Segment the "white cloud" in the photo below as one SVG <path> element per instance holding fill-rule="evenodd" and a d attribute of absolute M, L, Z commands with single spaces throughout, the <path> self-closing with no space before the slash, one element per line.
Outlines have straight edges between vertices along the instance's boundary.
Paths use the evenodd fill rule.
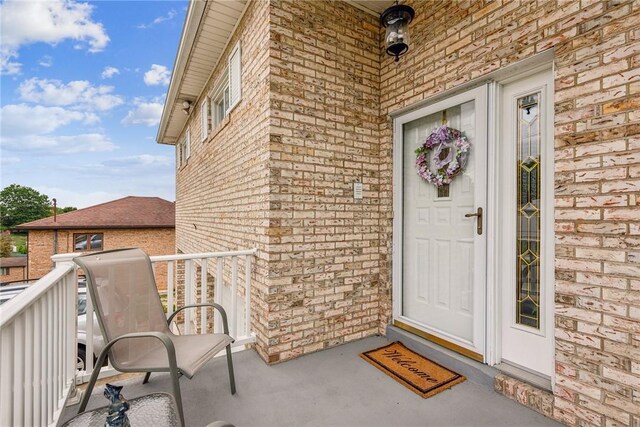
<path fill-rule="evenodd" d="M 168 15 L 160 16 L 156 17 L 151 23 L 147 24 L 139 24 L 136 28 L 142 29 L 146 29 L 154 26 L 166 21 L 172 20 L 177 14 L 177 12 L 173 9 L 166 14 Z"/>
<path fill-rule="evenodd" d="M 56 198 L 58 206 L 73 206 L 79 208 L 83 208 L 114 200 L 127 196 L 120 193 L 103 191 L 83 192 L 74 191 L 67 188 L 40 186 L 33 187 L 40 192 Z"/>
<path fill-rule="evenodd" d="M 36 152 L 40 154 L 68 154 L 87 153 L 112 151 L 118 147 L 105 135 L 100 133 L 84 133 L 86 134 L 68 135 L 26 135 L 20 138 L 3 139 L 3 143 L 9 148 L 19 152 L 23 151 Z"/>
<path fill-rule="evenodd" d="M 106 66 L 101 74 L 102 79 L 109 79 L 113 77 L 115 75 L 120 73 L 119 69 L 111 66 Z"/>
<path fill-rule="evenodd" d="M 112 94 L 113 87 L 104 85 L 94 86 L 89 82 L 84 80 L 76 81 L 72 81 L 66 84 L 58 80 L 32 78 L 22 82 L 19 87 L 18 91 L 22 100 L 49 105 L 79 107 L 85 109 L 96 109 L 101 111 L 105 111 L 120 105 L 125 101 L 119 96 Z"/>
<path fill-rule="evenodd" d="M 0 4 L 0 27 L 2 27 L 2 46 L 0 50 L 0 74 L 16 74 L 20 72 L 21 64 L 14 61 L 21 47 L 33 43 L 42 42 L 54 45 L 66 39 L 70 39 L 80 42 L 75 45 L 82 48 L 88 47 L 89 52 L 98 52 L 104 49 L 110 40 L 102 24 L 92 21 L 91 16 L 94 7 L 87 3 L 78 3 L 72 0 L 53 0 L 40 2 L 8 0 Z"/>
<path fill-rule="evenodd" d="M 158 124 L 161 117 L 163 106 L 162 102 L 145 102 L 139 99 L 134 101 L 135 108 L 127 113 L 127 116 L 120 122 L 125 125 L 139 125 L 154 126 Z"/>
<path fill-rule="evenodd" d="M 2 136 L 12 136 L 19 137 L 22 135 L 31 135 L 35 134 L 39 135 L 51 133 L 59 128 L 74 122 L 79 122 L 87 124 L 95 123 L 97 118 L 96 114 L 69 110 L 59 107 L 30 106 L 25 104 L 10 104 L 0 108 L 0 118 L 2 122 Z"/>
<path fill-rule="evenodd" d="M 103 161 L 102 164 L 110 169 L 115 168 L 120 168 L 131 169 L 160 167 L 171 166 L 174 164 L 173 158 L 167 156 L 146 154 L 116 158 Z"/>
<path fill-rule="evenodd" d="M 53 64 L 53 58 L 49 55 L 44 55 L 39 61 L 39 65 L 43 67 L 48 68 L 52 66 Z"/>
<path fill-rule="evenodd" d="M 0 164 L 5 165 L 7 165 L 16 164 L 20 162 L 20 158 L 15 156 L 7 156 L 4 155 L 0 156 Z"/>
<path fill-rule="evenodd" d="M 3 149 L 14 151 L 33 151 L 44 154 L 67 154 L 71 153 L 113 151 L 116 147 L 105 134 L 99 133 L 83 133 L 76 135 L 50 135 L 55 131 L 67 125 L 77 123 L 92 124 L 99 120 L 95 113 L 69 110 L 59 107 L 30 106 L 25 104 L 10 104 L 0 108 L 0 119 L 3 124 L 1 131 L 0 139 Z"/>
<path fill-rule="evenodd" d="M 170 82 L 170 78 L 171 74 L 166 66 L 156 64 L 152 64 L 151 69 L 144 73 L 144 81 L 146 85 L 151 86 L 158 85 L 162 85 L 167 86 Z"/>

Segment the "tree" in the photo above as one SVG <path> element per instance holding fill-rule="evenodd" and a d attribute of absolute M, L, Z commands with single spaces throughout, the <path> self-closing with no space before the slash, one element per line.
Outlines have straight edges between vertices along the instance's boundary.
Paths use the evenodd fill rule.
<path fill-rule="evenodd" d="M 77 210 L 77 209 L 78 208 L 69 206 L 67 207 L 59 208 L 61 207 L 56 208 L 57 212 L 57 214 L 60 214 L 69 212 Z"/>
<path fill-rule="evenodd" d="M 12 249 L 12 242 L 11 238 L 8 234 L 2 233 L 0 233 L 0 256 L 3 257 L 8 257 L 11 255 Z"/>
<path fill-rule="evenodd" d="M 49 197 L 29 187 L 13 184 L 0 191 L 0 221 L 3 227 L 11 228 L 17 225 L 50 216 L 52 213 Z"/>

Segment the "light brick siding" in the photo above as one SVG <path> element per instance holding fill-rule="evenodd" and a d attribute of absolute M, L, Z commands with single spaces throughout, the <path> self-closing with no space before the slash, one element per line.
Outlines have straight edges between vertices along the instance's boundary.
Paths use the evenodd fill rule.
<path fill-rule="evenodd" d="M 578 1 L 432 2 L 408 1 L 417 14 L 411 26 L 412 48 L 399 64 L 382 54 L 380 105 L 382 116 L 547 49 L 555 48 L 555 81 L 556 303 L 556 383 L 553 416 L 569 425 L 640 425 L 640 270 L 639 258 L 640 242 L 640 117 L 637 104 L 640 91 L 640 1 Z M 380 228 L 387 235 L 391 233 L 392 157 L 391 121 L 386 119 L 381 129 L 381 197 L 386 214 Z M 520 402 L 530 401 L 544 413 L 549 414 L 544 398 L 520 384 Z M 391 289 L 390 274 L 386 270 L 381 273 L 382 288 Z M 388 309 L 381 317 L 384 322 L 389 315 Z"/>
<path fill-rule="evenodd" d="M 379 27 L 376 18 L 341 2 L 308 1 L 304 2 L 273 1 L 271 29 L 271 149 L 270 164 L 272 212 L 270 252 L 271 295 L 278 295 L 269 306 L 274 321 L 269 350 L 270 360 L 285 359 L 380 332 L 379 291 L 380 247 L 378 190 L 379 64 L 378 45 Z M 353 182 L 363 182 L 365 199 L 356 202 L 353 197 Z"/>
<path fill-rule="evenodd" d="M 54 267 L 50 257 L 55 253 L 73 253 L 74 247 L 73 234 L 91 233 L 103 233 L 103 250 L 138 247 L 151 256 L 156 255 L 169 255 L 175 252 L 175 230 L 171 228 L 155 228 L 153 229 L 97 229 L 57 230 L 57 250 L 54 250 L 54 230 L 30 230 L 28 237 L 28 269 L 29 279 L 37 279 L 48 273 Z M 156 269 L 157 287 L 162 290 L 166 290 L 166 265 L 160 263 Z"/>
<path fill-rule="evenodd" d="M 268 3 L 264 1 L 252 1 L 220 61 L 221 66 L 214 70 L 203 94 L 208 94 L 223 72 L 231 50 L 240 39 L 242 54 L 242 100 L 233 110 L 221 128 L 211 132 L 205 142 L 201 142 L 200 123 L 201 98 L 194 103 L 197 107 L 188 121 L 191 133 L 191 156 L 177 173 L 176 227 L 178 251 L 186 253 L 223 251 L 252 248 L 259 248 L 259 254 L 253 266 L 252 288 L 253 308 L 253 327 L 257 334 L 259 350 L 268 348 L 269 328 L 267 301 L 270 297 L 267 285 L 269 254 L 268 250 L 269 236 L 267 231 L 271 220 L 268 180 L 269 138 L 268 130 L 269 122 L 269 14 Z M 244 278 L 242 269 L 239 280 L 243 284 Z"/>
<path fill-rule="evenodd" d="M 534 401 L 540 411 L 570 425 L 640 425 L 640 173 L 640 2 L 636 1 L 456 1 L 407 1 L 417 12 L 411 27 L 411 51 L 396 64 L 382 49 L 382 34 L 376 18 L 339 1 L 252 1 L 220 63 L 238 39 L 242 41 L 243 98 L 223 130 L 200 144 L 198 108 L 189 120 L 192 137 L 191 158 L 177 176 L 177 245 L 184 253 L 257 247 L 260 253 L 252 276 L 254 320 L 260 354 L 268 361 L 275 362 L 383 331 L 391 317 L 392 157 L 392 124 L 389 114 L 553 47 L 555 80 L 556 310 L 556 396 L 548 396 L 500 377 L 500 390 L 521 390 L 520 402 Z M 364 182 L 364 201 L 354 203 L 352 183 Z M 223 70 L 218 67 L 207 87 L 206 93 Z"/>
<path fill-rule="evenodd" d="M 26 267 L 22 266 L 17 267 L 2 267 L 7 270 L 7 274 L 0 275 L 0 283 L 4 283 L 18 281 L 27 280 L 26 273 Z"/>

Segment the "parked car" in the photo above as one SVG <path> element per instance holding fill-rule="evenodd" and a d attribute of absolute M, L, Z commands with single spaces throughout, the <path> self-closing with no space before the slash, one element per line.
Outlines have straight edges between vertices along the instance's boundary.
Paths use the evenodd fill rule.
<path fill-rule="evenodd" d="M 90 237 L 90 248 L 88 249 L 97 249 L 102 248 L 102 234 L 95 234 Z M 87 240 L 85 239 L 75 244 L 75 250 L 78 251 L 82 251 L 87 250 Z"/>
<path fill-rule="evenodd" d="M 87 333 L 87 300 L 86 287 L 79 287 L 78 292 L 78 317 L 77 340 L 78 349 L 77 352 L 77 370 L 82 370 L 83 372 L 86 368 L 86 355 Z M 97 318 L 94 313 L 93 322 L 93 343 L 94 363 L 97 359 L 97 356 L 104 346 L 104 339 L 101 333 Z M 107 364 L 107 360 L 105 360 L 105 365 Z"/>
<path fill-rule="evenodd" d="M 0 305 L 4 304 L 7 301 L 14 297 L 20 293 L 30 285 L 27 284 L 19 284 L 15 285 L 5 285 L 0 287 Z"/>

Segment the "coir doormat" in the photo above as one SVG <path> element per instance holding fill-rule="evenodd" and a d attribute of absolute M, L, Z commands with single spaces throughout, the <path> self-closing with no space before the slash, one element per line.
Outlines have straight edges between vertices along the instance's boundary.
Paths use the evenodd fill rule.
<path fill-rule="evenodd" d="M 385 373 L 424 398 L 430 397 L 450 388 L 454 385 L 464 381 L 464 377 L 412 351 L 399 342 L 395 342 L 377 349 L 361 353 L 361 357 Z"/>

